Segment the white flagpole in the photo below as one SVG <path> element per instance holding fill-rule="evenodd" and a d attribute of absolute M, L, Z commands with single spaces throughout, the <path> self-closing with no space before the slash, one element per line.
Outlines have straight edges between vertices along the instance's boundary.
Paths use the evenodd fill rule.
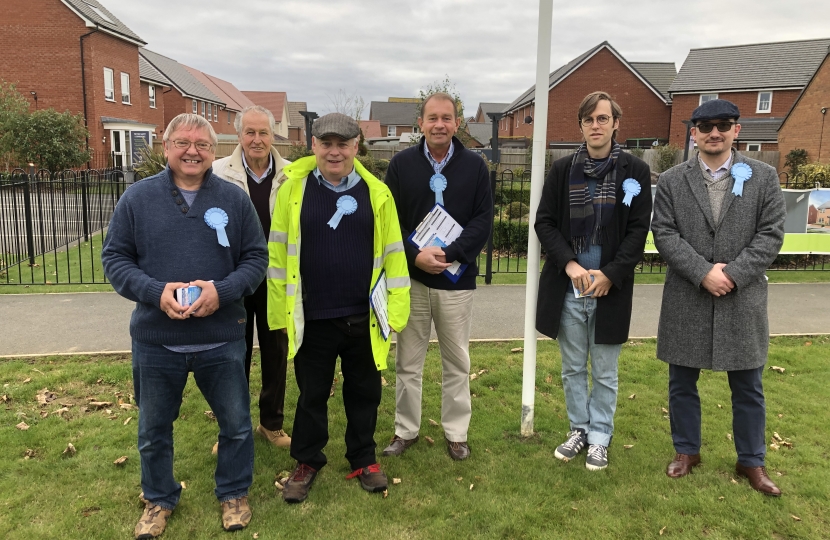
<path fill-rule="evenodd" d="M 544 179 L 544 168 L 547 143 L 548 103 L 552 17 L 552 0 L 540 0 L 537 41 L 537 65 L 535 95 L 535 104 L 531 176 L 530 212 L 528 216 L 529 225 L 526 286 L 522 402 L 521 425 L 521 435 L 527 437 L 533 435 L 537 339 L 535 324 L 540 262 L 540 243 L 534 229 L 537 209 L 540 201 Z"/>

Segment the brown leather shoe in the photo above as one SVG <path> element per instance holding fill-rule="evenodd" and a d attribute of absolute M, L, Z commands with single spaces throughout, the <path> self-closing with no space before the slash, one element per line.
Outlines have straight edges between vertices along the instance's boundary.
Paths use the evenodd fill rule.
<path fill-rule="evenodd" d="M 466 459 L 469 457 L 471 452 L 467 442 L 454 442 L 446 439 L 449 454 L 453 460 L 458 460 L 458 461 Z"/>
<path fill-rule="evenodd" d="M 404 451 L 414 444 L 419 440 L 419 436 L 407 440 L 395 435 L 392 439 L 390 444 L 383 450 L 382 455 L 385 456 L 399 456 L 404 453 Z"/>
<path fill-rule="evenodd" d="M 674 478 L 679 478 L 690 474 L 692 468 L 700 464 L 701 461 L 700 454 L 690 455 L 677 453 L 668 466 L 666 472 L 667 476 Z"/>
<path fill-rule="evenodd" d="M 769 477 L 764 466 L 752 467 L 746 467 L 737 462 L 735 469 L 738 476 L 746 477 L 749 481 L 752 488 L 766 495 L 773 496 L 781 496 L 781 491 Z"/>

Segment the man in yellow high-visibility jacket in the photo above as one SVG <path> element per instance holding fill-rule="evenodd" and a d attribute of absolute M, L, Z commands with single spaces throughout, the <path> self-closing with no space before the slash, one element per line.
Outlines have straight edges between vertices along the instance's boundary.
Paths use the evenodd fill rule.
<path fill-rule="evenodd" d="M 295 414 L 291 454 L 298 464 L 283 489 L 284 501 L 303 502 L 317 473 L 327 462 L 323 450 L 328 440 L 327 405 L 338 355 L 341 359 L 344 404 L 347 420 L 345 439 L 352 473 L 347 478 L 357 477 L 368 492 L 384 492 L 388 483 L 376 460 L 374 435 L 382 389 L 380 370 L 386 368 L 390 344 L 388 333 L 384 339 L 384 322 L 392 331 L 401 332 L 408 322 L 410 283 L 395 203 L 388 188 L 356 161 L 359 127 L 353 118 L 334 112 L 317 120 L 312 127 L 314 156 L 301 159 L 283 168 L 287 179 L 279 191 L 269 234 L 268 315 L 270 329 L 286 329 L 300 393 Z M 381 321 L 370 305 L 370 292 L 384 279 L 387 289 L 386 311 L 377 306 Z"/>

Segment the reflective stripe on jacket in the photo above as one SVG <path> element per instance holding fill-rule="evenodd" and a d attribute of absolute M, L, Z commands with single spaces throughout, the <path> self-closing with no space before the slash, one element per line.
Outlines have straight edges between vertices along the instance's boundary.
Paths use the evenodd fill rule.
<path fill-rule="evenodd" d="M 287 328 L 289 343 L 288 357 L 293 358 L 302 344 L 304 329 L 301 274 L 299 265 L 301 241 L 300 234 L 300 215 L 306 179 L 316 166 L 316 157 L 310 156 L 298 160 L 286 166 L 283 171 L 287 178 L 278 192 L 268 240 L 269 252 L 269 265 L 266 277 L 268 290 L 268 322 L 271 330 Z M 371 283 L 374 288 L 382 270 L 386 273 L 388 292 L 388 314 L 390 326 L 399 333 L 406 326 L 410 309 L 410 281 L 395 203 L 387 186 L 372 175 L 359 161 L 354 160 L 355 169 L 368 186 L 374 219 L 373 268 Z M 384 340 L 373 310 L 370 309 L 370 333 L 374 360 L 378 370 L 386 369 L 391 340 Z M 366 291 L 366 299 L 368 308 L 370 291 Z"/>

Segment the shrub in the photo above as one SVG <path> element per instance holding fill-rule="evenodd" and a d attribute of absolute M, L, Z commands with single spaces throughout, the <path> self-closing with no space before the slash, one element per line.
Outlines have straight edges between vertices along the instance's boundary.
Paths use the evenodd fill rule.
<path fill-rule="evenodd" d="M 661 173 L 676 165 L 676 157 L 677 153 L 680 149 L 676 146 L 671 144 L 655 147 L 655 166 L 656 172 Z"/>
<path fill-rule="evenodd" d="M 286 159 L 293 162 L 304 157 L 313 155 L 312 151 L 303 144 L 299 145 L 293 145 L 285 158 Z"/>
<path fill-rule="evenodd" d="M 820 183 L 822 187 L 830 187 L 830 164 L 811 163 L 802 165 L 798 168 L 798 173 L 799 181 L 804 181 L 809 184 Z"/>
<path fill-rule="evenodd" d="M 641 148 L 637 147 L 638 148 L 632 148 L 628 150 L 629 153 L 638 158 L 641 159 L 643 158 L 645 152 L 645 148 Z"/>
<path fill-rule="evenodd" d="M 138 178 L 146 178 L 162 172 L 167 167 L 167 160 L 163 152 L 157 152 L 153 150 L 151 146 L 144 146 L 139 153 L 140 161 L 135 162 L 134 169 Z"/>
<path fill-rule="evenodd" d="M 788 173 L 790 178 L 794 177 L 800 172 L 800 168 L 808 163 L 808 154 L 806 150 L 797 148 L 789 151 L 785 158 L 784 167 L 788 169 Z"/>
<path fill-rule="evenodd" d="M 515 219 L 524 218 L 529 212 L 529 206 L 521 201 L 514 201 L 509 203 L 505 209 L 505 215 L 510 219 Z"/>
<path fill-rule="evenodd" d="M 499 206 L 506 206 L 515 201 L 521 201 L 525 206 L 529 206 L 530 200 L 530 182 L 510 181 L 503 180 L 496 183 L 495 199 L 494 203 Z"/>
<path fill-rule="evenodd" d="M 504 251 L 515 254 L 520 254 L 525 253 L 527 249 L 529 230 L 529 226 L 526 220 L 501 220 L 494 223 L 493 235 L 494 237 L 494 250 L 500 251 Z"/>

